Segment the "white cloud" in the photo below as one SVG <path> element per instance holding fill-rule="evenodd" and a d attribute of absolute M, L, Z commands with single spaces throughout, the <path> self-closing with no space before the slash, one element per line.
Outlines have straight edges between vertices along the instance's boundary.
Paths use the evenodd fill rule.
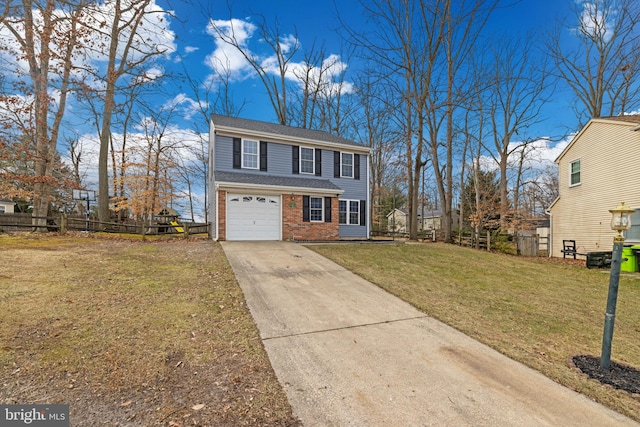
<path fill-rule="evenodd" d="M 252 70 L 245 57 L 234 47 L 223 41 L 216 32 L 214 26 L 220 29 L 223 33 L 225 37 L 234 38 L 239 46 L 248 52 L 248 40 L 251 38 L 257 27 L 250 22 L 236 19 L 230 20 L 212 20 L 207 27 L 207 33 L 214 37 L 215 50 L 205 58 L 205 64 L 218 73 L 224 73 L 228 72 L 237 79 L 241 79 Z"/>
<path fill-rule="evenodd" d="M 188 54 L 195 52 L 199 50 L 199 47 L 191 46 L 186 46 L 184 49 L 185 53 Z"/>
<path fill-rule="evenodd" d="M 229 75 L 232 80 L 242 80 L 256 76 L 255 71 L 244 56 L 238 49 L 225 42 L 215 30 L 215 25 L 225 38 L 233 38 L 239 47 L 250 57 L 254 60 L 269 74 L 280 77 L 280 67 L 276 53 L 269 51 L 263 55 L 254 49 L 261 46 L 249 46 L 258 28 L 248 20 L 232 19 L 230 20 L 212 20 L 207 27 L 207 33 L 214 38 L 215 50 L 206 59 L 205 64 L 218 74 Z M 321 85 L 323 93 L 327 96 L 332 96 L 339 92 L 343 94 L 354 92 L 354 85 L 349 82 L 340 82 L 341 76 L 346 70 L 348 65 L 342 61 L 339 55 L 331 54 L 321 63 L 322 75 L 319 67 L 311 68 L 310 73 L 311 80 Z M 305 76 L 310 67 L 308 63 L 291 61 L 287 65 L 285 76 L 287 80 L 301 84 L 301 76 Z M 299 40 L 294 35 L 290 34 L 279 39 L 279 45 L 285 55 L 299 49 L 301 45 Z M 214 75 L 208 78 L 216 80 Z"/>
<path fill-rule="evenodd" d="M 582 1 L 582 11 L 580 19 L 580 27 L 575 30 L 592 38 L 602 40 L 608 42 L 613 35 L 613 28 L 615 24 L 616 11 L 612 9 L 606 9 L 602 0 L 593 0 L 589 1 Z"/>
<path fill-rule="evenodd" d="M 204 102 L 199 102 L 195 100 L 190 98 L 184 93 L 180 93 L 165 103 L 162 108 L 165 109 L 175 109 L 179 111 L 179 113 L 185 120 L 190 121 L 194 115 L 198 114 L 202 111 L 207 109 L 208 105 Z"/>

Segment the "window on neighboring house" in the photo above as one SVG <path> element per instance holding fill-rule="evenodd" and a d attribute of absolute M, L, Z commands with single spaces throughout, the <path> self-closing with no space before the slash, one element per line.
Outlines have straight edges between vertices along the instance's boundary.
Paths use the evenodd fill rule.
<path fill-rule="evenodd" d="M 360 225 L 360 200 L 339 200 L 339 224 L 344 225 Z"/>
<path fill-rule="evenodd" d="M 353 178 L 353 153 L 341 153 L 341 177 Z"/>
<path fill-rule="evenodd" d="M 570 186 L 580 185 L 581 181 L 581 164 L 579 159 L 574 161 L 570 162 Z"/>
<path fill-rule="evenodd" d="M 242 140 L 242 168 L 255 169 L 259 169 L 259 145 L 258 141 L 252 140 Z"/>
<path fill-rule="evenodd" d="M 4 214 L 6 211 L 6 207 L 4 205 L 0 205 L 0 214 Z"/>
<path fill-rule="evenodd" d="M 304 147 L 300 147 L 300 173 L 311 174 L 315 173 L 314 167 L 315 161 L 315 150 L 311 148 Z"/>
<path fill-rule="evenodd" d="M 625 241 L 636 242 L 640 242 L 640 209 L 636 209 L 634 213 L 632 213 L 631 218 L 631 225 L 630 229 L 625 232 L 624 231 Z"/>
<path fill-rule="evenodd" d="M 310 197 L 309 202 L 309 207 L 310 221 L 323 222 L 323 197 Z"/>

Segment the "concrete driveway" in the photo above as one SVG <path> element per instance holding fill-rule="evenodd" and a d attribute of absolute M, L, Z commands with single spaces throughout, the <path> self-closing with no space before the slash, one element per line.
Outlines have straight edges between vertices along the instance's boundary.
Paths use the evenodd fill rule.
<path fill-rule="evenodd" d="M 223 242 L 222 246 L 241 286 L 276 374 L 286 393 L 295 413 L 306 426 L 616 426 L 638 424 L 562 386 L 430 317 L 327 259 L 298 244 L 285 242 Z"/>

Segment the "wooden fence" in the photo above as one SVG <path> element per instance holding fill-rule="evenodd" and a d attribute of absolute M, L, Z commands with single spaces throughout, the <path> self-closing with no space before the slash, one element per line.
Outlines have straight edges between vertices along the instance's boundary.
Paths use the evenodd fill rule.
<path fill-rule="evenodd" d="M 124 233 L 131 234 L 148 235 L 181 234 L 185 237 L 196 234 L 209 234 L 210 224 L 178 221 L 176 225 L 163 222 L 155 222 L 151 223 L 140 221 L 110 222 L 102 222 L 95 219 L 77 216 L 57 215 L 48 217 L 40 217 L 35 219 L 46 219 L 46 227 L 48 231 L 53 232 L 78 231 Z M 0 214 L 0 232 L 25 231 L 35 231 L 37 227 L 32 224 L 34 217 L 30 214 Z"/>

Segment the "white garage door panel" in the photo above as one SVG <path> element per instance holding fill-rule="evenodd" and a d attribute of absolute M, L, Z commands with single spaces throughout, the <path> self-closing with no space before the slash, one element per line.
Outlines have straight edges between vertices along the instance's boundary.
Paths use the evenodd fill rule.
<path fill-rule="evenodd" d="M 227 240 L 281 240 L 281 234 L 280 227 L 281 221 L 280 195 L 230 194 L 227 195 Z"/>

